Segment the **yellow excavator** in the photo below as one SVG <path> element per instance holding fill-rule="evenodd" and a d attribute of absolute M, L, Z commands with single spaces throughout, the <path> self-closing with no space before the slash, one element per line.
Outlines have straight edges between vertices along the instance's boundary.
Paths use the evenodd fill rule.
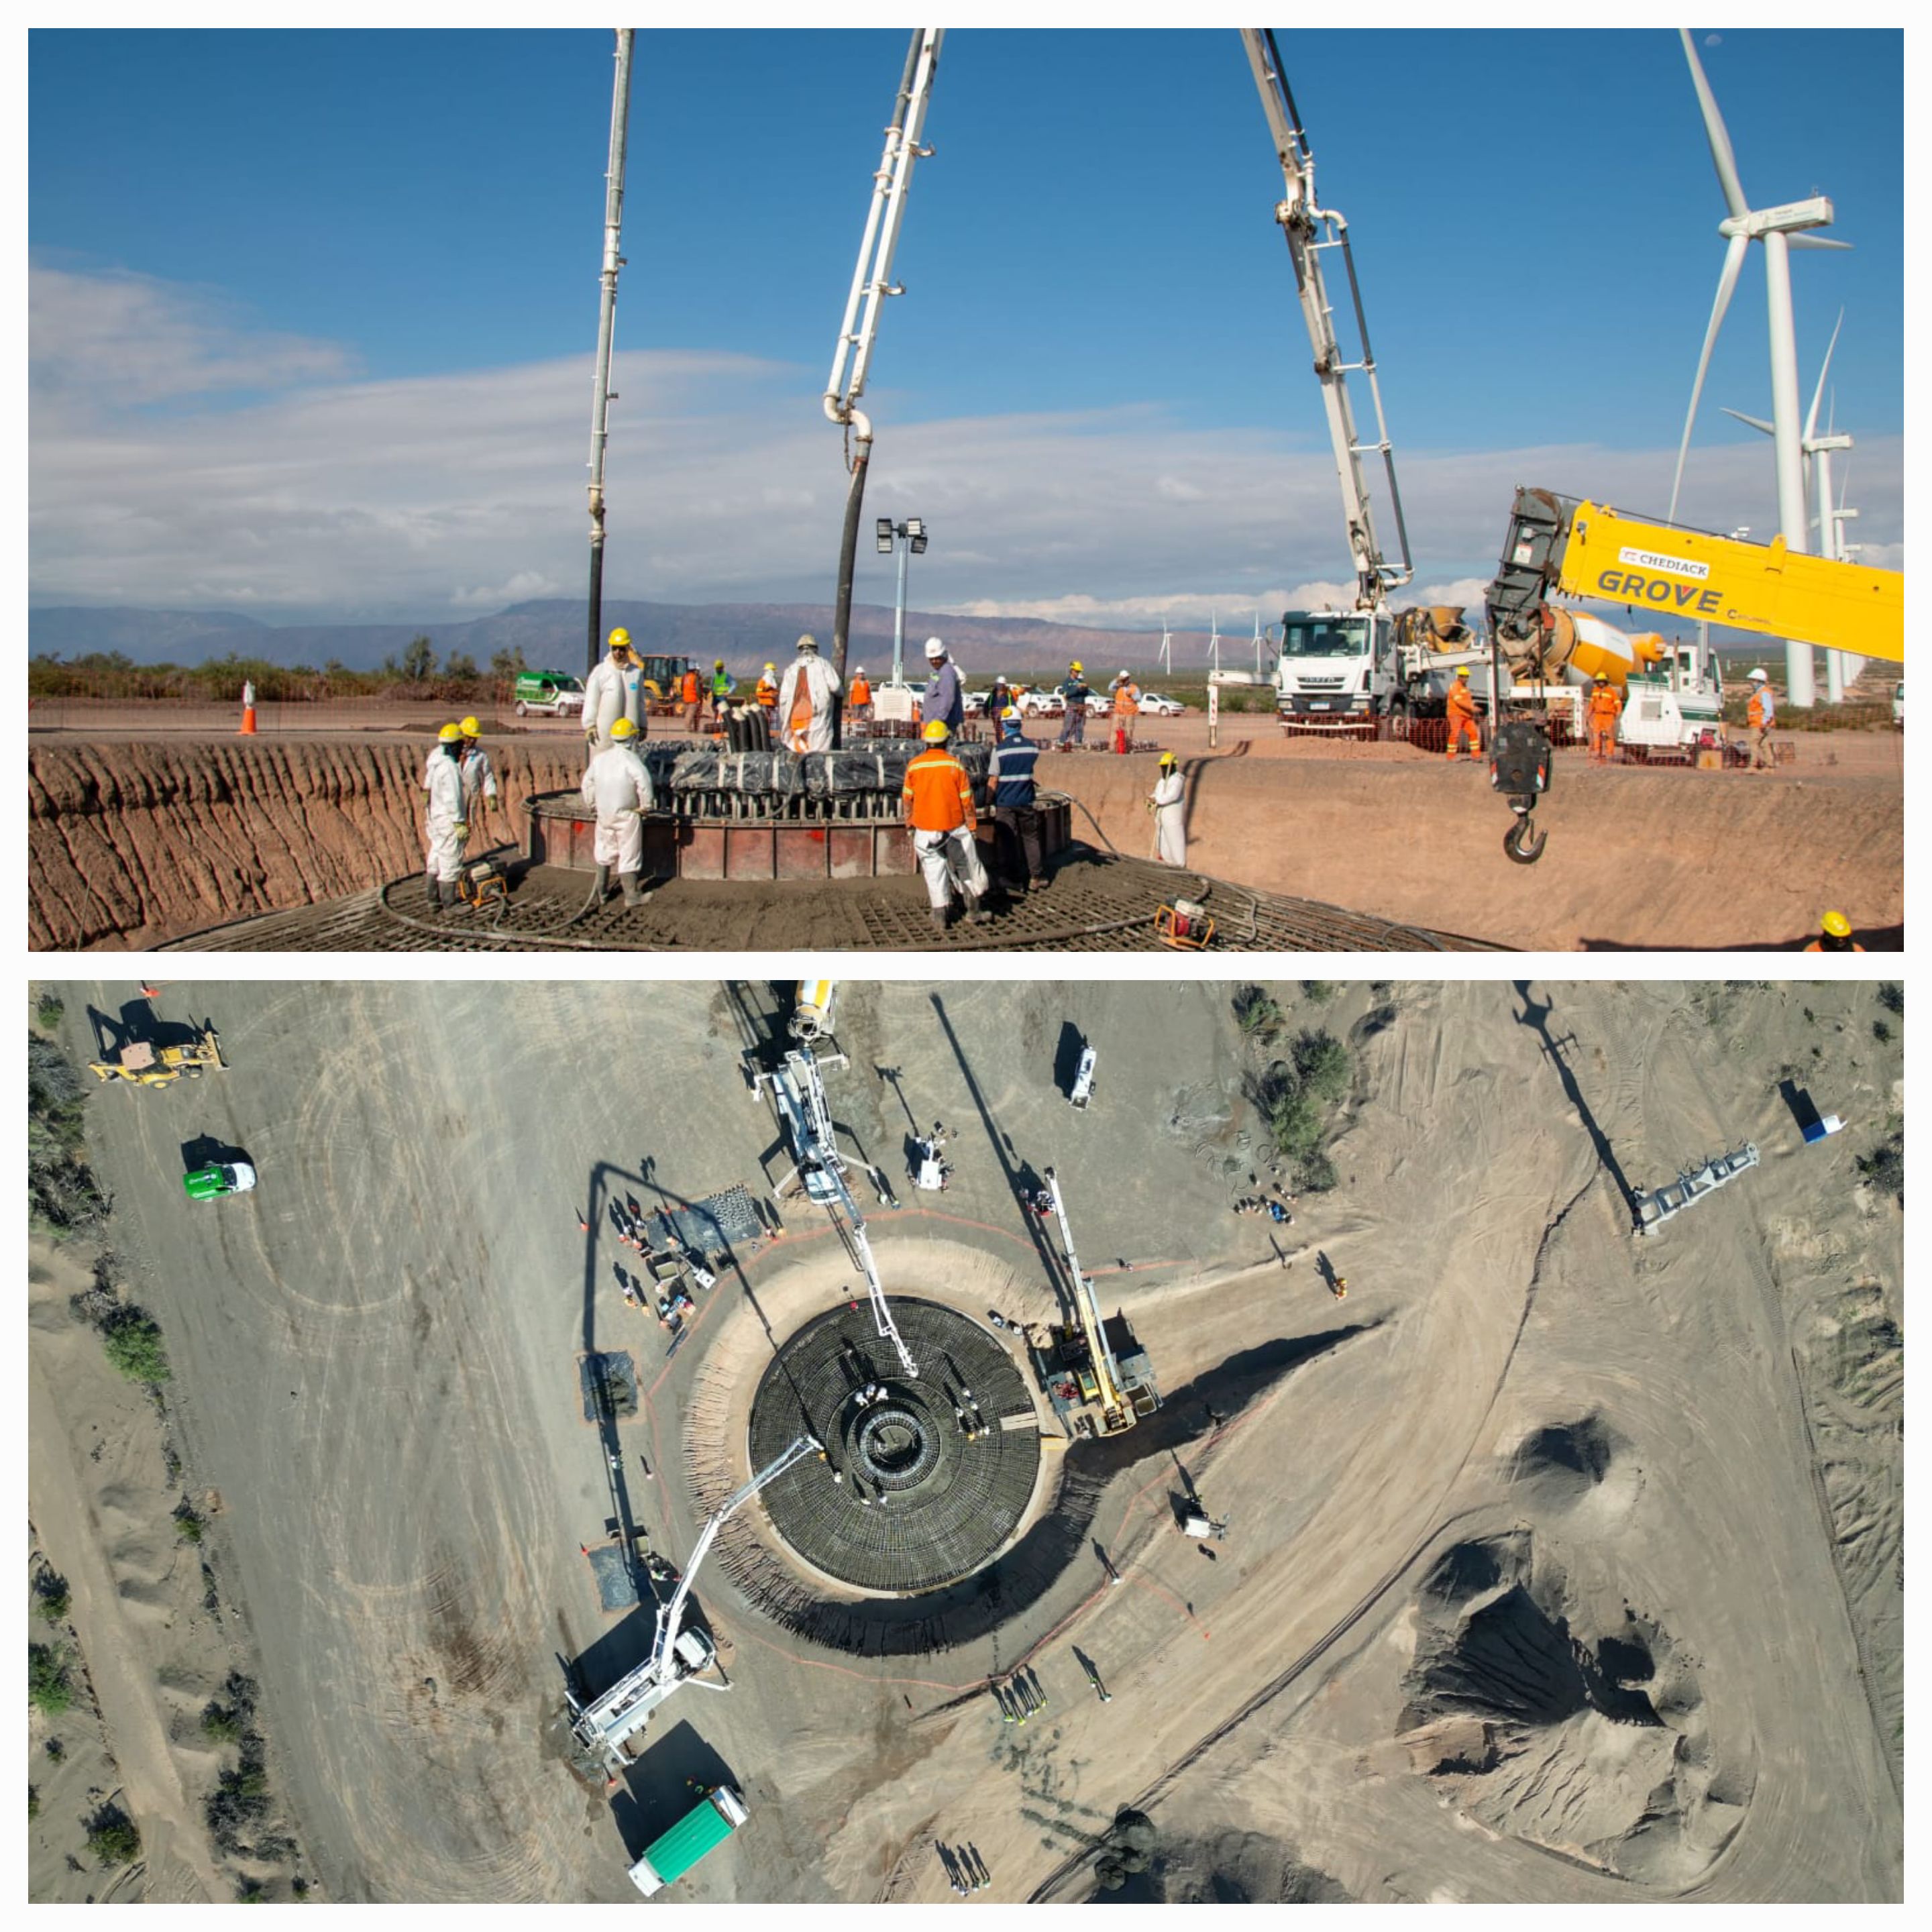
<path fill-rule="evenodd" d="M 130 1041 L 106 1059 L 90 1063 L 90 1070 L 103 1082 L 122 1081 L 145 1088 L 164 1087 L 183 1077 L 197 1078 L 208 1068 L 226 1069 L 216 1030 L 209 1022 L 195 1030 L 190 1040 L 178 1044 L 158 1046 L 146 1041 Z"/>
<path fill-rule="evenodd" d="M 1763 545 L 1634 517 L 1609 506 L 1536 488 L 1518 489 L 1498 572 L 1486 592 L 1495 681 L 1505 665 L 1512 680 L 1554 685 L 1603 671 L 1612 680 L 1655 654 L 1656 639 L 1624 640 L 1594 620 L 1551 604 L 1555 596 L 1592 598 L 1769 636 L 1796 638 L 1820 646 L 1903 664 L 1904 583 L 1903 574 L 1789 551 L 1781 537 Z M 1551 746 L 1546 730 L 1532 720 L 1498 722 L 1490 754 L 1492 788 L 1506 797 L 1516 817 L 1503 842 L 1510 859 L 1527 865 L 1540 858 L 1546 839 L 1534 830 L 1532 812 L 1549 784 Z M 1604 635 L 1621 642 L 1630 658 L 1618 665 L 1599 646 Z"/>

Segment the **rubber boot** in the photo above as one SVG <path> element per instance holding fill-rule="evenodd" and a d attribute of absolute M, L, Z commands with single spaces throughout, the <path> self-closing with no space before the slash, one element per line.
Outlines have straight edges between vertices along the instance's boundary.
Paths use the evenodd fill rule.
<path fill-rule="evenodd" d="M 640 874 L 635 872 L 620 872 L 620 878 L 624 904 L 626 908 L 634 908 L 644 903 L 644 896 L 640 888 Z"/>
<path fill-rule="evenodd" d="M 600 865 L 597 868 L 596 889 L 596 902 L 601 907 L 608 898 L 610 889 L 611 868 L 607 865 Z"/>
<path fill-rule="evenodd" d="M 991 915 L 983 906 L 980 896 L 968 890 L 964 893 L 968 919 L 972 923 L 978 925 L 990 922 Z"/>
<path fill-rule="evenodd" d="M 446 910 L 454 908 L 460 902 L 457 882 L 452 881 L 439 881 L 438 891 L 441 909 Z"/>
<path fill-rule="evenodd" d="M 931 920 L 935 932 L 943 937 L 948 932 L 950 920 L 950 908 L 934 907 L 930 910 Z"/>
<path fill-rule="evenodd" d="M 428 908 L 431 913 L 440 912 L 442 905 L 437 880 L 433 874 L 426 877 L 426 890 Z"/>

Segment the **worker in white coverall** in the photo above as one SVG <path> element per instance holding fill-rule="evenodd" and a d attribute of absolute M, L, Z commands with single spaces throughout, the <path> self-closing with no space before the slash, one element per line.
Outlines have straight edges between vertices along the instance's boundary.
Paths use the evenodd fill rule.
<path fill-rule="evenodd" d="M 463 865 L 467 830 L 460 766 L 461 733 L 454 723 L 441 727 L 437 748 L 431 754 L 423 778 L 427 800 L 424 824 L 428 897 L 430 910 L 438 912 L 458 903 L 457 883 Z"/>
<path fill-rule="evenodd" d="M 777 720 L 786 746 L 796 752 L 827 751 L 832 748 L 833 707 L 840 688 L 835 672 L 820 658 L 816 638 L 808 632 L 798 638 L 795 657 L 781 680 L 776 706 Z"/>
<path fill-rule="evenodd" d="M 612 728 L 620 716 L 629 719 L 637 736 L 646 735 L 643 670 L 633 653 L 628 631 L 620 627 L 609 633 L 608 657 L 592 670 L 586 681 L 582 724 L 589 752 L 593 757 L 607 749 L 615 741 Z"/>
<path fill-rule="evenodd" d="M 484 814 L 479 808 L 479 800 L 492 811 L 500 808 L 498 784 L 490 757 L 481 742 L 482 728 L 479 720 L 472 716 L 464 718 L 458 728 L 461 735 L 460 770 L 466 818 L 480 826 Z"/>
<path fill-rule="evenodd" d="M 649 771 L 634 747 L 636 727 L 628 718 L 620 717 L 612 723 L 612 744 L 594 754 L 581 781 L 580 796 L 596 811 L 593 856 L 598 867 L 597 898 L 600 905 L 609 894 L 610 868 L 615 865 L 627 908 L 641 904 L 642 825 L 639 814 L 654 806 L 654 789 Z"/>
<path fill-rule="evenodd" d="M 1160 776 L 1148 802 L 1155 818 L 1155 856 L 1162 862 L 1179 867 L 1186 865 L 1186 848 L 1183 779 L 1174 752 L 1163 753 L 1160 762 Z"/>

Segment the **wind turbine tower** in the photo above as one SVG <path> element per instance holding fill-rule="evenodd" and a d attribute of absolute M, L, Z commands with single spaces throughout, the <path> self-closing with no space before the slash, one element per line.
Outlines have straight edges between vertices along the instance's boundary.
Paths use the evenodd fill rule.
<path fill-rule="evenodd" d="M 1728 244 L 1696 376 L 1673 484 L 1670 516 L 1673 519 L 1701 391 L 1720 327 L 1752 241 L 1762 244 L 1766 275 L 1774 448 L 1780 532 L 1788 550 L 1804 553 L 1809 550 L 1796 350 L 1789 258 L 1790 248 L 1841 248 L 1850 245 L 1808 232 L 1832 224 L 1833 205 L 1822 195 L 1761 210 L 1752 210 L 1742 186 L 1730 140 L 1689 32 L 1678 29 L 1700 104 L 1712 159 L 1729 212 L 1718 227 Z M 1787 690 L 1792 707 L 1808 709 L 1816 701 L 1810 645 L 1787 640 Z"/>
<path fill-rule="evenodd" d="M 1220 668 L 1217 609 L 1210 611 L 1210 636 L 1209 650 L 1211 665 L 1210 678 L 1217 674 Z"/>
<path fill-rule="evenodd" d="M 1825 397 L 1831 360 L 1844 320 L 1842 309 L 1834 328 L 1802 430 L 1801 447 L 1810 500 L 1816 512 L 1808 518 L 1808 527 L 1817 530 L 1817 554 L 1830 560 L 1844 556 L 1833 502 L 1832 455 L 1835 452 L 1848 452 L 1855 446 L 1852 436 L 1834 429 L 1834 403 L 1825 434 L 1818 434 L 1816 418 Z M 1842 701 L 1845 683 L 1857 673 L 1855 667 L 1846 665 L 1846 654 L 1834 650 L 1826 652 L 1827 700 L 1834 704 Z M 1723 412 L 1768 436 L 1775 436 L 1775 424 L 1727 408 Z"/>
<path fill-rule="evenodd" d="M 1172 644 L 1171 632 L 1167 621 L 1164 618 L 1162 644 L 1161 648 L 1161 659 L 1166 675 L 1172 678 Z"/>

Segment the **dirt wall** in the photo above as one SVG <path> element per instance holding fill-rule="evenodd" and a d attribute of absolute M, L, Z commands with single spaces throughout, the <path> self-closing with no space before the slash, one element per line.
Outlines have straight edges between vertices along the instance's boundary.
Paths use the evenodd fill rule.
<path fill-rule="evenodd" d="M 1480 769 L 1377 746 L 1357 756 L 1276 758 L 1186 752 L 1190 864 L 1214 876 L 1523 948 L 1563 950 L 1587 944 L 1704 947 L 1786 942 L 1813 929 L 1826 907 L 1841 908 L 1862 930 L 1903 921 L 1901 785 L 1895 773 L 1816 764 L 1764 775 L 1587 766 L 1580 753 L 1562 755 L 1540 820 L 1551 835 L 1546 856 L 1533 868 L 1510 865 L 1499 849 L 1508 815 Z M 411 870 L 421 862 L 419 776 L 428 740 L 364 737 L 32 743 L 29 752 L 29 942 L 34 949 L 139 946 L 236 918 L 335 898 Z M 1042 779 L 1080 800 L 1076 835 L 1090 838 L 1095 822 L 1122 852 L 1147 854 L 1151 826 L 1142 802 L 1156 776 L 1152 759 L 1084 754 L 1042 760 Z M 535 738 L 492 746 L 512 834 L 520 842 L 524 797 L 576 783 L 582 767 L 574 742 Z"/>

